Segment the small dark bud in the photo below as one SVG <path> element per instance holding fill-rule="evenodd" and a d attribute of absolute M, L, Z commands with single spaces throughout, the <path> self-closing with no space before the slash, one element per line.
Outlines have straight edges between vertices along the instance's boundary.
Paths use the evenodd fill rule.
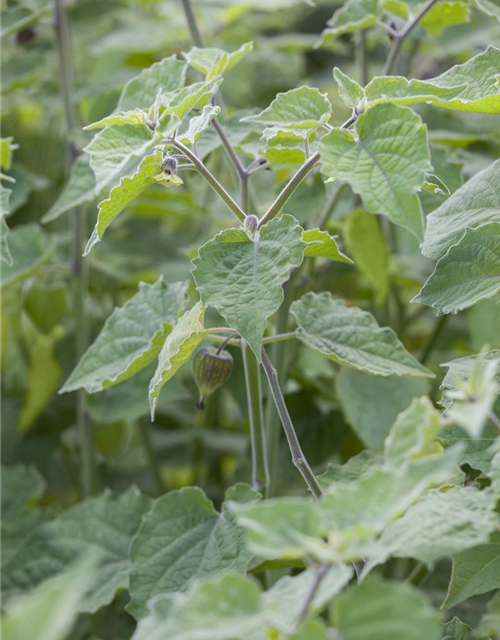
<path fill-rule="evenodd" d="M 34 38 L 36 34 L 36 30 L 34 26 L 30 26 L 20 30 L 16 34 L 16 41 L 17 45 L 23 45 L 28 43 Z"/>
<path fill-rule="evenodd" d="M 168 156 L 163 160 L 161 168 L 163 172 L 169 175 L 176 175 L 178 166 L 177 160 L 173 156 Z"/>
<path fill-rule="evenodd" d="M 204 408 L 205 398 L 225 383 L 231 373 L 233 361 L 232 355 L 224 349 L 218 352 L 216 348 L 201 348 L 195 355 L 192 364 L 192 368 L 193 374 L 200 392 L 200 396 L 196 406 L 200 409 Z"/>

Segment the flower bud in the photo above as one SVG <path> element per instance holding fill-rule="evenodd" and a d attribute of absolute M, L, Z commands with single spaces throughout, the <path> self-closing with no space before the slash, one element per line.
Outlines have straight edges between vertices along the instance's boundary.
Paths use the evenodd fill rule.
<path fill-rule="evenodd" d="M 196 407 L 203 410 L 205 398 L 221 386 L 229 377 L 231 373 L 233 361 L 232 355 L 225 350 L 218 351 L 216 348 L 211 347 L 209 348 L 202 348 L 195 354 L 192 365 L 193 374 L 200 392 L 200 397 Z"/>
<path fill-rule="evenodd" d="M 178 166 L 177 160 L 172 156 L 168 156 L 163 159 L 162 165 L 162 170 L 165 174 L 170 175 L 176 175 Z"/>
<path fill-rule="evenodd" d="M 244 229 L 250 237 L 250 238 L 255 239 L 258 232 L 258 228 L 259 220 L 256 215 L 248 215 L 244 221 Z"/>

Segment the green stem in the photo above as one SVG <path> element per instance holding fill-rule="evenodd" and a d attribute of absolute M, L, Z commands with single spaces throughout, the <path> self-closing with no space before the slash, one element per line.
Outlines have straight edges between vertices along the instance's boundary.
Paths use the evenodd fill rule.
<path fill-rule="evenodd" d="M 421 364 L 426 364 L 432 352 L 438 341 L 440 336 L 448 321 L 449 317 L 448 315 L 442 315 L 437 322 L 432 333 L 429 338 L 423 349 L 421 354 L 420 359 Z"/>
<path fill-rule="evenodd" d="M 68 147 L 71 165 L 78 153 L 71 141 L 71 136 L 76 127 L 79 127 L 79 115 L 74 103 L 74 68 L 68 16 L 63 0 L 56 0 L 55 7 L 55 30 L 60 70 L 61 84 L 67 131 L 69 138 Z M 87 281 L 87 275 L 82 258 L 83 246 L 86 230 L 85 210 L 77 207 L 73 212 L 73 263 L 74 283 L 73 299 L 75 319 L 75 329 L 76 355 L 78 361 L 89 346 L 88 325 L 85 315 L 85 300 Z M 96 477 L 92 427 L 89 414 L 86 408 L 86 398 L 84 390 L 78 390 L 76 399 L 77 407 L 77 427 L 80 441 L 81 461 L 81 475 L 82 493 L 86 497 L 92 494 Z"/>
<path fill-rule="evenodd" d="M 181 0 L 188 27 L 193 44 L 198 47 L 203 47 L 203 39 L 200 31 L 197 24 L 192 5 L 190 0 Z"/>
<path fill-rule="evenodd" d="M 278 215 L 282 208 L 302 181 L 320 160 L 320 155 L 317 151 L 303 164 L 285 186 L 259 222 L 259 228 L 268 222 L 273 218 Z"/>
<path fill-rule="evenodd" d="M 406 25 L 395 37 L 385 65 L 383 70 L 382 75 L 392 75 L 401 51 L 401 48 L 405 40 L 418 23 L 426 14 L 439 0 L 429 0 L 414 17 L 411 21 L 409 21 Z"/>
<path fill-rule="evenodd" d="M 252 484 L 255 490 L 264 490 L 264 495 L 267 495 L 269 483 L 269 474 L 265 439 L 262 392 L 260 373 L 260 367 L 255 355 L 246 342 L 242 340 L 242 349 L 250 424 L 251 436 L 252 464 Z"/>
<path fill-rule="evenodd" d="M 149 470 L 150 470 L 155 489 L 158 495 L 162 495 L 164 492 L 163 482 L 161 476 L 161 470 L 157 455 L 156 454 L 151 437 L 151 432 L 152 426 L 147 420 L 141 420 L 139 423 L 140 430 L 144 448 L 148 461 Z"/>
<path fill-rule="evenodd" d="M 278 374 L 267 354 L 264 348 L 261 349 L 262 364 L 268 380 L 272 396 L 282 423 L 292 456 L 293 463 L 302 476 L 313 496 L 317 501 L 324 494 L 316 478 L 303 453 L 292 422 L 282 394 L 278 378 Z"/>
<path fill-rule="evenodd" d="M 500 432 L 500 421 L 496 415 L 491 410 L 488 414 L 488 420 L 492 425 L 495 428 Z"/>
<path fill-rule="evenodd" d="M 368 62 L 366 52 L 366 30 L 362 30 L 357 33 L 356 51 L 355 49 L 356 59 L 357 65 L 359 69 L 360 81 L 364 88 L 368 82 Z"/>
<path fill-rule="evenodd" d="M 313 582 L 301 606 L 293 627 L 293 634 L 297 631 L 301 623 L 306 617 L 309 611 L 311 605 L 325 577 L 332 567 L 331 565 L 324 563 L 317 566 L 315 573 Z"/>
<path fill-rule="evenodd" d="M 271 336 L 263 337 L 263 345 L 287 341 L 288 340 L 296 338 L 297 336 L 296 332 L 285 332 L 287 333 L 282 333 Z M 241 339 L 237 337 L 231 337 L 228 341 L 228 338 L 214 334 L 210 333 L 206 338 L 217 343 L 226 343 L 232 346 L 241 346 Z M 216 330 L 223 332 L 224 328 Z M 214 331 L 213 329 L 209 329 L 210 332 Z"/>

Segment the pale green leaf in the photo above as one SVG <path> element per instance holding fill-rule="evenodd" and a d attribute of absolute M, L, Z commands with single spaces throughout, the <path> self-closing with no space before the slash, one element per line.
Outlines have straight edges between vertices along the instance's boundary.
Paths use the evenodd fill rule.
<path fill-rule="evenodd" d="M 289 635 L 288 640 L 332 640 L 332 636 L 325 624 L 321 619 L 308 619 L 303 623 L 302 623 L 296 631 Z"/>
<path fill-rule="evenodd" d="M 480 638 L 474 633 L 470 627 L 462 622 L 456 616 L 451 620 L 443 625 L 443 636 L 442 640 L 486 640 L 486 638 Z"/>
<path fill-rule="evenodd" d="M 433 377 L 432 373 L 419 363 L 404 347 L 391 328 L 380 328 L 372 315 L 355 307 L 347 307 L 344 301 L 333 299 L 329 293 L 325 292 L 318 294 L 310 292 L 291 305 L 291 312 L 298 324 L 298 337 L 308 346 L 319 351 L 340 364 L 346 365 L 358 370 L 382 376 L 403 375 L 422 377 Z"/>
<path fill-rule="evenodd" d="M 88 393 L 93 393 L 118 383 L 130 377 L 143 368 L 159 354 L 166 337 L 170 332 L 186 302 L 186 283 L 178 283 L 167 285 L 161 277 L 154 285 L 139 283 L 139 292 L 122 307 L 115 310 L 107 320 L 100 334 L 82 357 L 61 390 L 62 393 L 84 388 Z"/>
<path fill-rule="evenodd" d="M 349 264 L 354 262 L 340 251 L 336 241 L 338 236 L 331 236 L 328 232 L 318 229 L 303 230 L 302 239 L 308 246 L 304 249 L 304 256 L 313 257 L 321 257 L 328 258 L 332 260 Z"/>
<path fill-rule="evenodd" d="M 140 109 L 135 109 L 131 111 L 118 111 L 95 122 L 84 127 L 84 130 L 90 130 L 103 128 L 107 126 L 115 126 L 134 125 L 145 124 L 151 128 L 152 124 L 146 112 Z"/>
<path fill-rule="evenodd" d="M 219 114 L 220 110 L 219 106 L 206 105 L 202 109 L 200 114 L 190 119 L 187 128 L 178 134 L 177 139 L 184 144 L 192 144 L 196 143 L 201 134 L 209 127 L 213 118 Z"/>
<path fill-rule="evenodd" d="M 335 67 L 333 71 L 333 76 L 338 85 L 339 95 L 347 106 L 353 109 L 364 99 L 365 93 L 362 87 L 355 81 L 350 78 L 337 67 Z"/>
<path fill-rule="evenodd" d="M 304 246 L 301 227 L 291 215 L 283 215 L 272 220 L 261 228 L 258 237 L 252 240 L 244 230 L 235 228 L 222 231 L 199 250 L 199 255 L 193 262 L 195 268 L 192 273 L 203 303 L 214 307 L 239 334 L 247 341 L 259 360 L 263 335 L 269 317 L 277 311 L 283 300 L 283 283 L 287 281 L 291 271 L 302 263 Z"/>
<path fill-rule="evenodd" d="M 0 138 L 0 167 L 7 169 L 7 170 L 11 168 L 12 161 L 13 151 L 16 147 L 13 143 L 13 137 L 9 137 L 5 138 Z"/>
<path fill-rule="evenodd" d="M 276 127 L 285 131 L 292 131 L 304 133 L 321 126 L 327 123 L 330 117 L 331 105 L 326 95 L 321 93 L 318 89 L 303 86 L 284 93 L 279 93 L 269 107 L 259 114 L 245 117 L 242 121 L 264 125 L 268 127 Z"/>
<path fill-rule="evenodd" d="M 185 82 L 187 67 L 185 63 L 179 60 L 174 56 L 170 56 L 152 65 L 126 84 L 119 99 L 118 109 L 124 111 L 132 110 L 138 108 L 143 109 L 147 109 L 153 104 L 160 88 L 164 93 L 174 91 L 183 86 Z"/>
<path fill-rule="evenodd" d="M 217 77 L 213 79 L 192 84 L 180 89 L 173 93 L 164 95 L 161 101 L 164 108 L 158 120 L 157 131 L 164 136 L 170 136 L 178 128 L 181 121 L 192 109 L 204 107 L 208 101 L 218 90 L 222 81 L 222 77 Z"/>
<path fill-rule="evenodd" d="M 398 414 L 406 409 L 414 397 L 421 396 L 429 392 L 430 388 L 428 381 L 424 379 L 396 376 L 383 377 L 370 375 L 356 370 L 345 368 L 340 373 L 336 382 L 336 392 L 346 419 L 362 442 L 373 451 L 381 451 L 384 447 L 384 441 L 396 419 Z"/>
<path fill-rule="evenodd" d="M 87 154 L 81 154 L 72 165 L 70 177 L 64 188 L 52 206 L 44 215 L 41 220 L 42 223 L 46 223 L 51 222 L 66 213 L 81 205 L 94 200 L 95 196 L 95 176 L 90 166 Z"/>
<path fill-rule="evenodd" d="M 474 4 L 478 9 L 491 16 L 495 18 L 497 22 L 500 22 L 500 4 L 499 0 L 474 0 Z"/>
<path fill-rule="evenodd" d="M 140 195 L 148 186 L 158 181 L 156 179 L 162 171 L 162 164 L 163 156 L 162 152 L 158 150 L 143 159 L 136 173 L 131 177 L 126 177 L 122 178 L 119 184 L 111 190 L 108 199 L 100 202 L 98 206 L 98 216 L 96 224 L 91 236 L 86 245 L 84 256 L 88 255 L 93 247 L 101 240 L 104 233 L 107 228 L 124 208 L 134 199 Z"/>
<path fill-rule="evenodd" d="M 355 264 L 374 291 L 375 303 L 380 306 L 386 299 L 389 289 L 389 252 L 379 224 L 375 216 L 369 212 L 355 209 L 348 214 L 344 230 L 346 246 L 353 259 Z"/>
<path fill-rule="evenodd" d="M 334 14 L 331 19 L 327 22 L 328 28 L 323 31 L 322 38 L 322 44 L 327 44 L 342 34 L 368 28 L 376 25 L 378 17 L 381 13 L 381 8 L 378 0 L 347 0 Z"/>
<path fill-rule="evenodd" d="M 98 133 L 84 150 L 90 155 L 90 165 L 96 177 L 95 193 L 100 193 L 104 188 L 117 179 L 130 161 L 135 158 L 142 156 L 153 144 L 153 132 L 145 125 L 125 125 L 123 126 L 109 126 Z"/>
<path fill-rule="evenodd" d="M 500 588 L 500 533 L 493 533 L 489 541 L 462 551 L 453 557 L 453 571 L 446 598 L 443 604 L 444 607 L 452 607 L 475 595 L 486 593 L 492 590 Z"/>
<path fill-rule="evenodd" d="M 18 226 L 9 232 L 9 246 L 12 259 L 12 265 L 2 265 L 0 276 L 0 286 L 4 287 L 17 281 L 24 279 L 30 275 L 49 259 L 55 250 L 56 242 L 54 236 L 47 234 L 37 223 L 29 223 L 29 224 Z"/>
<path fill-rule="evenodd" d="M 203 48 L 193 47 L 189 52 L 182 54 L 189 65 L 202 73 L 209 79 L 227 72 L 233 68 L 245 57 L 253 50 L 253 42 L 247 42 L 234 52 L 229 53 L 217 48 Z"/>
<path fill-rule="evenodd" d="M 422 190 L 428 191 L 431 193 L 436 193 L 447 196 L 451 195 L 450 191 L 443 181 L 434 174 L 426 174 L 426 178 L 422 186 Z"/>
<path fill-rule="evenodd" d="M 440 104 L 451 100 L 462 93 L 464 89 L 464 84 L 457 86 L 443 87 L 433 84 L 432 80 L 427 81 L 423 81 L 415 79 L 408 80 L 407 78 L 399 76 L 383 76 L 373 78 L 368 84 L 365 89 L 366 102 L 371 106 L 381 103 L 385 103 L 389 102 L 402 105 L 408 105 L 431 101 L 435 104 Z"/>
<path fill-rule="evenodd" d="M 426 595 L 411 585 L 405 582 L 387 581 L 378 576 L 370 576 L 368 579 L 354 586 L 335 600 L 332 613 L 332 622 L 346 640 L 424 640 L 437 640 L 441 637 L 438 613 L 431 606 Z"/>
<path fill-rule="evenodd" d="M 495 503 L 494 495 L 488 490 L 480 491 L 473 487 L 456 487 L 443 492 L 434 489 L 425 495 L 400 518 L 387 527 L 377 543 L 378 549 L 373 554 L 367 570 L 391 557 L 409 557 L 417 559 L 431 568 L 437 560 L 446 556 L 453 556 L 463 550 L 488 541 L 490 533 L 499 525 L 494 511 Z"/>
<path fill-rule="evenodd" d="M 462 444 L 462 453 L 459 460 L 459 464 L 468 464 L 474 469 L 480 470 L 485 473 L 488 472 L 494 453 L 492 446 L 496 440 L 499 432 L 492 426 L 487 424 L 484 428 L 481 437 L 473 437 L 464 429 L 455 425 L 450 425 L 443 428 L 439 434 L 439 439 L 446 448 L 458 443 Z"/>
<path fill-rule="evenodd" d="M 439 314 L 456 313 L 475 304 L 480 299 L 494 297 L 500 288 L 500 220 L 473 229 L 467 228 L 463 236 L 457 244 L 450 247 L 446 254 L 439 260 L 433 272 L 426 282 L 420 292 L 412 301 L 421 303 L 436 308 Z"/>
<path fill-rule="evenodd" d="M 439 36 L 443 31 L 452 26 L 470 22 L 471 18 L 470 5 L 459 0 L 455 1 L 450 0 L 437 3 L 425 14 L 418 24 L 434 36 Z"/>
<path fill-rule="evenodd" d="M 488 638 L 495 638 L 495 635 L 498 636 L 498 631 L 500 628 L 500 591 L 487 603 L 487 613 L 485 613 L 481 619 L 480 624 L 478 629 L 478 633 L 482 633 L 488 636 Z"/>
<path fill-rule="evenodd" d="M 5 219 L 4 211 L 2 210 L 0 217 L 0 261 L 4 262 L 8 266 L 13 266 L 13 261 L 9 246 L 7 237 L 9 232 L 9 229 Z M 4 193 L 9 190 L 3 189 L 0 190 Z"/>
<path fill-rule="evenodd" d="M 172 593 L 184 590 L 194 580 L 215 575 L 228 569 L 244 574 L 251 558 L 244 541 L 245 531 L 237 525 L 231 513 L 224 504 L 221 513 L 217 512 L 212 503 L 199 488 L 190 487 L 169 493 L 156 500 L 150 512 L 144 516 L 141 526 L 132 543 L 130 554 L 132 565 L 130 580 L 131 602 L 128 609 L 137 619 L 147 615 L 147 603 L 154 595 Z M 226 500 L 249 502 L 258 500 L 261 496 L 246 485 L 237 485 L 226 492 Z"/>
<path fill-rule="evenodd" d="M 365 449 L 355 456 L 351 457 L 348 461 L 343 464 L 337 464 L 329 463 L 325 472 L 317 476 L 318 480 L 323 488 L 326 489 L 332 484 L 342 481 L 356 480 L 374 467 L 382 463 L 383 459 L 380 454 L 376 454 L 369 450 Z"/>
<path fill-rule="evenodd" d="M 178 370 L 190 357 L 200 342 L 207 336 L 208 332 L 204 325 L 205 307 L 199 301 L 179 319 L 165 341 L 158 358 L 158 365 L 149 387 L 149 399 L 151 411 L 151 420 L 154 420 L 155 411 L 161 389 L 175 374 Z"/>

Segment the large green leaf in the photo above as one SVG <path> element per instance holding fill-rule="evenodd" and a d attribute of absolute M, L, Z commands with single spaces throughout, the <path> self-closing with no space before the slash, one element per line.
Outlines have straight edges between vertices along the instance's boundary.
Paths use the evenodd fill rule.
<path fill-rule="evenodd" d="M 261 228 L 258 236 L 254 240 L 242 229 L 234 228 L 223 231 L 199 249 L 199 255 L 193 262 L 195 268 L 192 273 L 203 303 L 215 307 L 232 328 L 236 329 L 249 344 L 260 362 L 262 339 L 268 318 L 277 311 L 283 300 L 282 284 L 288 280 L 291 270 L 302 264 L 304 247 L 301 227 L 291 215 L 284 215 L 270 221 Z"/>
<path fill-rule="evenodd" d="M 149 389 L 149 397 L 151 413 L 151 419 L 154 420 L 155 411 L 161 389 L 175 374 L 182 365 L 188 360 L 195 349 L 208 333 L 204 325 L 205 308 L 199 301 L 179 319 L 165 341 L 158 358 L 158 364 L 155 373 L 150 382 Z"/>
<path fill-rule="evenodd" d="M 128 125 L 121 126 L 110 126 L 100 131 L 84 149 L 90 156 L 90 165 L 95 174 L 96 182 L 95 192 L 99 193 L 106 187 L 115 182 L 132 159 L 142 156 L 153 144 L 153 132 L 145 125 Z"/>
<path fill-rule="evenodd" d="M 117 591 L 128 587 L 129 560 L 128 555 L 132 537 L 139 528 L 142 515 L 150 508 L 150 501 L 134 487 L 121 495 L 105 492 L 99 496 L 88 499 L 69 508 L 54 520 L 41 525 L 18 547 L 3 568 L 2 588 L 5 599 L 37 586 L 49 578 L 66 570 L 77 556 L 94 551 L 98 555 L 99 561 L 92 574 L 92 580 L 78 610 L 93 612 L 112 601 Z"/>
<path fill-rule="evenodd" d="M 244 530 L 237 525 L 233 516 L 224 504 L 221 513 L 217 512 L 212 503 L 199 488 L 191 487 L 172 492 L 156 500 L 151 510 L 143 519 L 142 524 L 132 543 L 130 554 L 132 565 L 130 580 L 131 602 L 128 609 L 137 619 L 147 615 L 147 602 L 157 594 L 175 593 L 184 590 L 193 580 L 215 575 L 225 569 L 245 573 L 251 556 L 244 542 Z M 253 502 L 261 497 L 247 485 L 239 484 L 227 490 L 225 499 L 240 502 Z"/>
<path fill-rule="evenodd" d="M 424 285 L 420 292 L 412 301 L 428 305 L 437 309 L 440 314 L 454 313 L 471 306 L 481 299 L 493 297 L 500 288 L 500 220 L 473 229 L 467 228 L 463 236 L 457 244 L 450 247 L 446 254 L 439 260 L 433 272 Z"/>
<path fill-rule="evenodd" d="M 88 255 L 93 247 L 101 240 L 106 229 L 124 208 L 150 185 L 157 182 L 162 170 L 162 162 L 163 156 L 162 152 L 158 150 L 143 159 L 136 173 L 131 177 L 124 177 L 117 186 L 112 189 L 107 199 L 99 203 L 98 208 L 98 218 L 94 229 L 85 249 L 84 256 Z"/>
<path fill-rule="evenodd" d="M 167 285 L 161 277 L 154 285 L 140 283 L 138 293 L 134 296 L 121 308 L 117 308 L 107 320 L 100 334 L 82 357 L 61 390 L 61 393 L 83 388 L 90 393 L 96 392 L 125 380 L 143 368 L 159 354 L 166 337 L 175 323 L 186 302 L 186 283 L 178 283 Z"/>
<path fill-rule="evenodd" d="M 475 595 L 486 593 L 492 590 L 500 588 L 500 532 L 492 533 L 491 539 L 487 542 L 464 550 L 453 557 L 453 571 L 446 598 L 443 606 L 452 607 Z"/>
<path fill-rule="evenodd" d="M 65 213 L 81 205 L 92 201 L 95 197 L 95 176 L 89 164 L 88 156 L 82 154 L 77 158 L 72 167 L 71 174 L 67 183 L 57 199 L 48 211 L 43 216 L 41 222 L 46 223 L 53 221 Z"/>
<path fill-rule="evenodd" d="M 284 93 L 279 93 L 269 107 L 259 114 L 248 116 L 242 119 L 243 122 L 250 122 L 276 128 L 283 131 L 293 131 L 305 134 L 309 131 L 327 123 L 330 117 L 331 105 L 326 95 L 321 93 L 318 89 L 303 86 Z"/>
<path fill-rule="evenodd" d="M 291 312 L 298 324 L 298 337 L 308 346 L 319 351 L 338 363 L 352 367 L 357 370 L 382 376 L 403 375 L 422 377 L 433 377 L 432 373 L 419 363 L 404 347 L 391 328 L 380 328 L 371 314 L 355 307 L 347 307 L 343 300 L 335 300 L 327 291 L 319 294 L 310 292 L 291 305 Z"/>
<path fill-rule="evenodd" d="M 447 103 L 462 93 L 465 87 L 463 83 L 458 86 L 443 87 L 433 84 L 433 80 L 425 81 L 413 79 L 409 80 L 404 77 L 392 76 L 374 77 L 365 88 L 365 102 L 371 106 L 376 104 L 389 102 L 402 105 L 416 104 L 422 102 L 428 102 L 435 104 Z"/>
<path fill-rule="evenodd" d="M 340 128 L 334 129 L 322 138 L 319 144 L 323 173 L 332 179 L 346 181 L 362 199 L 366 208 L 375 213 L 387 215 L 391 221 L 408 229 L 421 240 L 423 236 L 423 216 L 417 192 L 421 187 L 426 173 L 431 170 L 430 157 L 426 129 L 419 116 L 406 107 L 390 104 L 380 104 L 370 109 L 358 118 L 353 131 Z"/>
<path fill-rule="evenodd" d="M 347 592 L 336 598 L 332 612 L 332 622 L 346 640 L 407 640 L 437 640 L 441 637 L 438 613 L 431 607 L 426 595 L 406 582 L 387 581 L 377 576 L 371 576 L 366 580 L 350 588 Z"/>
<path fill-rule="evenodd" d="M 189 65 L 202 73 L 209 79 L 227 72 L 233 68 L 245 57 L 253 50 L 253 42 L 247 42 L 238 49 L 233 52 L 229 53 L 217 48 L 203 48 L 193 47 L 189 52 L 182 54 Z"/>
<path fill-rule="evenodd" d="M 361 29 L 365 29 L 376 25 L 378 17 L 381 13 L 381 8 L 379 0 L 347 0 L 342 7 L 338 9 L 327 23 L 328 28 L 323 31 L 322 38 L 322 44 L 327 44 L 332 40 L 345 33 L 356 31 Z"/>
<path fill-rule="evenodd" d="M 439 207 L 428 216 L 425 237 L 422 247 L 423 255 L 436 259 L 441 258 L 451 246 L 456 244 L 464 235 L 466 228 L 474 229 L 489 222 L 500 222 L 500 159 L 490 166 L 478 173 L 454 193 Z"/>
<path fill-rule="evenodd" d="M 9 232 L 9 244 L 12 261 L 11 265 L 6 264 L 2 265 L 0 272 L 0 286 L 3 287 L 25 278 L 32 274 L 40 266 L 48 260 L 54 252 L 56 244 L 55 237 L 46 233 L 37 223 L 31 223 L 24 225 L 18 226 Z"/>
<path fill-rule="evenodd" d="M 454 555 L 463 550 L 488 541 L 490 533 L 498 526 L 498 516 L 494 514 L 495 500 L 494 494 L 489 490 L 479 491 L 473 487 L 457 487 L 444 492 L 433 490 L 424 496 L 399 519 L 390 524 L 379 539 L 377 547 L 366 569 L 383 562 L 390 557 L 413 557 L 430 567 L 441 557 Z"/>
<path fill-rule="evenodd" d="M 187 65 L 174 56 L 170 56 L 152 65 L 126 84 L 119 99 L 118 109 L 124 111 L 132 110 L 136 108 L 147 109 L 154 103 L 158 92 L 161 89 L 163 93 L 174 91 L 183 86 L 185 82 Z"/>

